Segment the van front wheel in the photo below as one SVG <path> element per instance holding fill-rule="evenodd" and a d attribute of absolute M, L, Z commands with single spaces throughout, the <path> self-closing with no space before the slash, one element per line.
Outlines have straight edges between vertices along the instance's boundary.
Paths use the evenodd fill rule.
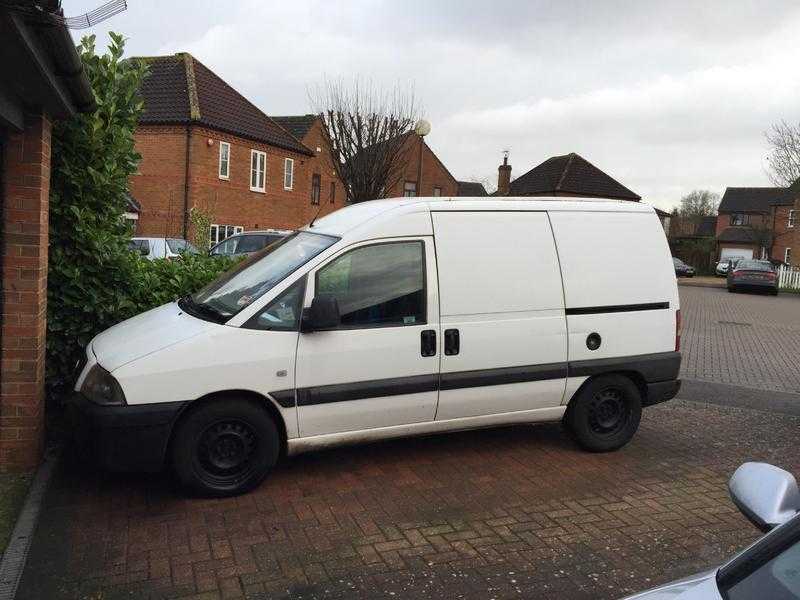
<path fill-rule="evenodd" d="M 257 403 L 247 400 L 226 398 L 203 405 L 189 413 L 178 425 L 172 445 L 172 464 L 177 477 L 184 486 L 201 495 L 215 497 L 233 496 L 248 491 L 260 483 L 275 464 L 279 454 L 279 433 L 274 421 Z"/>
<path fill-rule="evenodd" d="M 604 452 L 618 449 L 629 442 L 637 430 L 641 419 L 641 395 L 636 385 L 627 377 L 620 375 L 605 375 L 590 380 L 570 405 L 567 412 L 566 423 L 575 438 L 584 449 L 595 452 Z"/>

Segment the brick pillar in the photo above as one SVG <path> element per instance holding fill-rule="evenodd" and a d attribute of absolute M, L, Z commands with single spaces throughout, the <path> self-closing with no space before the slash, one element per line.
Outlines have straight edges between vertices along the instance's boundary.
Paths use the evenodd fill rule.
<path fill-rule="evenodd" d="M 43 441 L 46 314 L 48 250 L 48 205 L 49 199 L 51 123 L 46 116 L 39 114 L 26 118 L 26 129 L 23 133 L 9 135 L 4 144 L 0 180 L 2 187 L 2 233 L 0 239 L 0 260 L 2 264 L 2 347 L 0 353 L 0 471 L 29 469 L 37 465 L 41 457 Z"/>

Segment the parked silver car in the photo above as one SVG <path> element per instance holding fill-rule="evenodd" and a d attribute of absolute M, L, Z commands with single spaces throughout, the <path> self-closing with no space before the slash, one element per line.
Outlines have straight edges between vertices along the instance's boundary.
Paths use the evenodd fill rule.
<path fill-rule="evenodd" d="M 198 250 L 189 242 L 185 240 L 177 238 L 139 237 L 133 237 L 128 245 L 131 250 L 139 253 L 150 260 L 165 258 L 171 259 L 178 258 L 184 254 L 197 254 Z"/>
<path fill-rule="evenodd" d="M 717 569 L 686 578 L 649 591 L 630 596 L 627 600 L 800 600 L 800 493 L 794 475 L 769 464 L 749 462 L 740 466 L 729 481 L 729 490 L 733 501 L 740 510 L 754 525 L 767 534 Z"/>
<path fill-rule="evenodd" d="M 235 234 L 216 244 L 210 249 L 209 254 L 214 255 L 232 256 L 237 255 L 248 255 L 258 251 L 267 246 L 275 242 L 284 238 L 293 232 L 290 231 L 269 229 L 267 230 L 249 231 Z"/>

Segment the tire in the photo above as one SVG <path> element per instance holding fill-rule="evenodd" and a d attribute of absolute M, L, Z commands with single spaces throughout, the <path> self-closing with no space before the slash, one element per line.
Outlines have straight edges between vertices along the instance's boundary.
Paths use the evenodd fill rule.
<path fill-rule="evenodd" d="M 227 399 L 223 398 L 200 406 L 186 415 L 179 424 L 173 439 L 171 456 L 173 469 L 181 484 L 196 494 L 209 497 L 225 497 L 244 493 L 259 485 L 277 461 L 280 449 L 279 431 L 273 419 L 257 402 L 235 398 Z"/>
<path fill-rule="evenodd" d="M 622 375 L 606 375 L 591 379 L 571 402 L 567 412 L 566 425 L 581 447 L 592 452 L 605 452 L 619 449 L 630 441 L 637 430 L 640 422 L 642 408 L 640 391 L 631 379 Z"/>
<path fill-rule="evenodd" d="M 735 288 L 731 287 L 728 287 L 728 292 L 730 293 L 734 293 L 736 292 Z"/>

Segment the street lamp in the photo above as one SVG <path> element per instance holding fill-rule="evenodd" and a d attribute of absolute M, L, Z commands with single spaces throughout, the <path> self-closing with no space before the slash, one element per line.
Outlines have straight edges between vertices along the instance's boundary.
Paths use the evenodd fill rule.
<path fill-rule="evenodd" d="M 414 131 L 419 137 L 420 142 L 419 145 L 418 168 L 417 179 L 417 196 L 421 195 L 422 191 L 421 179 L 422 167 L 423 153 L 424 137 L 430 133 L 431 127 L 430 122 L 424 119 L 419 119 L 415 125 Z"/>

